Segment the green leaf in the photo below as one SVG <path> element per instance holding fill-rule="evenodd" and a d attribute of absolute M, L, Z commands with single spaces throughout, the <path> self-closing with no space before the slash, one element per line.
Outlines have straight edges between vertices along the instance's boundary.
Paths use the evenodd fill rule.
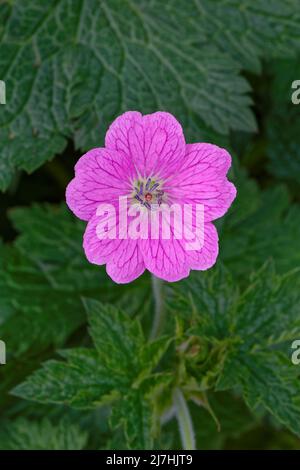
<path fill-rule="evenodd" d="M 247 69 L 256 72 L 260 72 L 260 59 L 267 57 L 286 57 L 293 56 L 295 50 L 299 49 L 300 41 L 299 14 L 297 0 L 291 0 L 284 2 L 274 0 L 267 2 L 263 0 L 243 0 L 242 4 L 239 0 L 222 1 L 216 0 L 195 0 L 195 4 L 200 13 L 201 22 L 198 26 L 206 30 L 209 38 L 220 49 L 228 53 Z"/>
<path fill-rule="evenodd" d="M 68 137 L 74 139 L 77 148 L 84 149 L 102 145 L 104 134 L 110 122 L 123 111 L 134 108 L 145 113 L 159 110 L 166 110 L 176 115 L 184 126 L 188 140 L 219 141 L 218 134 L 228 134 L 231 129 L 254 131 L 256 127 L 249 96 L 250 86 L 240 73 L 242 67 L 257 71 L 262 57 L 290 55 L 300 41 L 298 4 L 296 0 L 291 0 L 283 5 L 281 0 L 272 0 L 272 5 L 267 6 L 263 0 L 259 0 L 255 6 L 248 0 L 240 7 L 238 0 L 212 2 L 207 0 L 183 1 L 110 0 L 96 1 L 66 0 L 44 3 L 35 0 L 6 2 L 0 11 L 0 23 L 4 25 L 1 35 L 0 77 L 7 83 L 7 104 L 0 109 L 0 139 L 2 143 L 0 189 L 8 188 L 16 167 L 31 172 L 65 148 Z"/>
<path fill-rule="evenodd" d="M 287 341 L 292 341 L 300 332 L 300 320 L 299 316 L 300 300 L 300 269 L 295 270 L 283 276 L 276 275 L 273 264 L 267 263 L 264 267 L 254 274 L 250 279 L 250 285 L 241 295 L 239 299 L 234 322 L 234 330 L 243 338 L 247 338 L 248 344 L 257 347 L 266 347 L 270 345 L 274 346 Z"/>
<path fill-rule="evenodd" d="M 251 284 L 240 297 L 236 311 L 233 329 L 233 334 L 240 338 L 240 344 L 227 355 L 223 373 L 218 384 L 219 389 L 241 385 L 246 400 L 250 407 L 255 409 L 258 405 L 262 406 L 276 417 L 283 424 L 296 433 L 300 435 L 300 402 L 298 398 L 300 389 L 299 384 L 299 374 L 290 359 L 287 345 L 300 335 L 299 310 L 300 306 L 300 274 L 299 270 L 290 273 L 280 277 L 275 275 L 273 267 L 267 264 L 251 279 Z M 283 353 L 278 352 L 280 346 Z"/>
<path fill-rule="evenodd" d="M 23 418 L 19 418 L 13 421 L 10 421 L 4 424 L 0 432 L 0 450 L 80 450 L 85 447 L 87 440 L 87 435 L 79 427 L 64 420 L 61 421 L 57 424 L 52 424 L 47 418 L 40 421 L 32 421 Z"/>
<path fill-rule="evenodd" d="M 193 416 L 193 421 L 197 437 L 198 449 L 224 449 L 227 439 L 240 438 L 245 433 L 250 431 L 258 422 L 240 397 L 230 393 L 222 393 L 218 392 L 209 394 L 209 399 L 210 405 L 216 415 L 220 428 L 218 429 L 216 423 L 208 411 L 202 406 L 193 406 L 192 410 Z"/>
<path fill-rule="evenodd" d="M 261 352 L 251 353 L 248 351 L 241 351 L 229 358 L 225 366 L 224 373 L 217 386 L 220 391 L 229 387 L 242 386 L 243 395 L 249 407 L 255 410 L 258 406 L 262 407 L 274 416 L 277 420 L 296 434 L 300 436 L 300 412 L 299 389 L 299 375 L 288 357 L 277 352 Z"/>
<path fill-rule="evenodd" d="M 188 279 L 182 281 L 173 286 L 173 295 L 169 302 L 169 307 L 171 311 L 180 312 L 180 316 L 184 316 L 190 325 L 194 325 L 196 321 L 198 326 L 201 330 L 201 338 L 217 338 L 221 339 L 228 334 L 230 326 L 230 320 L 231 312 L 234 311 L 236 301 L 239 294 L 238 287 L 234 282 L 231 275 L 227 269 L 220 264 L 207 271 L 203 272 L 196 271 L 192 272 Z"/>
<path fill-rule="evenodd" d="M 230 269 L 237 279 L 246 281 L 249 274 L 264 264 L 267 259 L 272 259 L 276 266 L 277 271 L 284 273 L 300 266 L 300 253 L 298 247 L 298 242 L 300 235 L 300 205 L 292 204 L 286 187 L 279 185 L 260 192 L 255 184 L 253 184 L 242 175 L 237 174 L 235 180 L 238 190 L 238 196 L 229 212 L 221 223 L 220 236 L 220 257 Z M 248 211 L 245 207 L 249 206 Z"/>
<path fill-rule="evenodd" d="M 62 206 L 35 205 L 29 208 L 14 209 L 10 214 L 14 225 L 21 233 L 11 245 L 0 246 L 0 318 L 1 338 L 6 342 L 7 354 L 7 366 L 0 369 L 0 382 L 1 406 L 5 409 L 10 398 L 6 392 L 21 381 L 42 362 L 53 355 L 53 349 L 60 347 L 75 337 L 78 345 L 85 336 L 86 313 L 82 301 L 82 297 L 90 296 L 106 301 L 114 301 L 118 304 L 125 304 L 127 310 L 129 305 L 132 313 L 141 312 L 145 313 L 151 305 L 148 292 L 152 288 L 147 275 L 128 286 L 119 286 L 113 283 L 107 275 L 104 268 L 90 264 L 86 259 L 82 247 L 83 223 L 77 220 Z M 127 302 L 129 298 L 134 298 L 134 302 Z"/>
<path fill-rule="evenodd" d="M 289 347 L 291 342 L 300 335 L 299 309 L 300 305 L 300 271 L 296 270 L 280 276 L 275 273 L 273 264 L 267 264 L 248 279 L 248 286 L 241 292 L 225 269 L 220 265 L 204 274 L 195 273 L 189 280 L 174 285 L 174 301 L 170 304 L 175 313 L 185 319 L 188 323 L 190 339 L 186 339 L 187 345 L 182 354 L 186 369 L 197 381 L 199 391 L 215 387 L 219 390 L 240 389 L 248 405 L 255 410 L 259 405 L 296 434 L 300 434 L 299 417 L 300 409 L 299 390 L 299 374 L 290 359 Z"/>
<path fill-rule="evenodd" d="M 93 300 L 86 300 L 85 305 L 88 315 L 90 326 L 90 333 L 92 337 L 100 358 L 107 368 L 111 368 L 114 373 L 134 375 L 140 366 L 139 361 L 139 353 L 145 340 L 138 320 L 129 321 L 129 316 L 111 305 L 102 305 L 98 302 Z"/>
<path fill-rule="evenodd" d="M 143 371 L 151 372 L 149 371 L 156 367 L 167 350 L 169 346 L 173 339 L 168 337 L 167 335 L 163 335 L 157 339 L 155 339 L 145 345 L 141 353 L 140 359 L 143 364 L 148 367 Z"/>
<path fill-rule="evenodd" d="M 128 447 L 135 450 L 144 449 L 151 449 L 153 445 L 153 435 L 154 431 L 153 426 L 153 410 L 151 406 L 150 400 L 143 396 L 143 394 L 138 390 L 132 390 L 127 396 L 120 400 L 117 407 L 113 407 L 110 422 L 113 429 L 123 425 Z"/>
<path fill-rule="evenodd" d="M 22 232 L 12 247 L 6 249 L 0 272 L 0 289 L 2 293 L 0 300 L 0 312 L 1 332 L 2 337 L 6 339 L 9 353 L 15 357 L 25 353 L 28 349 L 35 350 L 44 349 L 50 345 L 60 346 L 85 320 L 85 314 L 81 299 L 82 295 L 102 296 L 107 299 L 114 293 L 114 286 L 103 271 L 95 266 L 89 264 L 85 258 L 82 247 L 82 240 L 83 226 L 68 213 L 64 207 L 53 208 L 49 206 L 34 206 L 30 208 L 14 210 L 11 214 L 15 227 Z"/>
<path fill-rule="evenodd" d="M 101 405 L 113 402 L 113 411 L 111 420 L 113 427 L 123 425 L 124 430 L 127 437 L 127 445 L 131 448 L 144 448 L 151 447 L 156 418 L 153 401 L 156 391 L 166 383 L 166 379 L 163 374 L 153 373 L 169 343 L 168 339 L 164 341 L 164 349 L 161 342 L 147 344 L 143 334 L 139 322 L 112 306 L 105 305 L 93 300 L 86 300 L 85 304 L 90 322 L 90 329 L 96 348 L 92 349 L 75 348 L 61 353 L 65 361 L 49 361 L 44 364 L 42 369 L 36 371 L 23 382 L 15 388 L 13 392 L 17 396 L 42 403 L 66 404 L 75 408 L 84 409 L 95 408 Z M 149 358 L 150 349 L 154 354 Z"/>
<path fill-rule="evenodd" d="M 90 409 L 112 400 L 116 397 L 112 392 L 117 385 L 120 389 L 124 386 L 123 382 L 127 378 L 117 378 L 108 373 L 107 369 L 102 365 L 95 350 L 91 349 L 78 348 L 70 350 L 66 350 L 61 353 L 69 362 L 51 360 L 44 363 L 42 369 L 38 369 L 23 383 L 17 386 L 14 390 L 14 394 L 21 397 L 41 403 L 62 404 L 67 404 L 79 409 Z"/>
<path fill-rule="evenodd" d="M 104 268 L 90 264 L 86 259 L 82 246 L 82 238 L 84 230 L 84 224 L 73 217 L 64 206 L 36 205 L 29 208 L 14 209 L 10 214 L 14 226 L 21 233 L 11 247 L 6 245 L 0 265 L 0 314 L 1 334 L 7 340 L 9 353 L 18 357 L 29 349 L 45 349 L 48 345 L 61 346 L 70 335 L 87 320 L 81 297 L 91 297 L 109 301 L 115 300 L 121 304 L 134 293 L 135 302 L 131 303 L 132 314 L 140 310 L 141 305 L 147 305 L 146 298 L 150 284 L 146 277 L 129 286 L 118 286 L 111 281 Z"/>

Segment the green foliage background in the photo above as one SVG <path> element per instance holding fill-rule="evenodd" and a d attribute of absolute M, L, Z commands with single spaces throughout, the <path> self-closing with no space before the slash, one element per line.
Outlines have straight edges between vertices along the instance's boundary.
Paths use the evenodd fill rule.
<path fill-rule="evenodd" d="M 181 449 L 176 420 L 170 412 L 174 390 L 180 388 L 186 399 L 194 422 L 197 449 L 300 449 L 300 368 L 291 363 L 291 342 L 300 338 L 300 142 L 299 121 L 300 107 L 291 103 L 291 83 L 300 77 L 300 0 L 47 0 L 0 0 L 0 79 L 6 81 L 7 103 L 0 106 L 0 185 L 1 193 L 0 298 L 0 337 L 7 345 L 7 364 L 0 367 L 0 449 Z M 66 210 L 63 191 L 73 174 L 73 165 L 84 150 L 102 145 L 107 126 L 118 114 L 131 108 L 146 113 L 163 110 L 173 113 L 183 124 L 187 141 L 209 141 L 229 148 L 234 161 L 231 175 L 239 194 L 228 214 L 218 222 L 220 254 L 216 267 L 204 273 L 194 272 L 187 280 L 163 286 L 166 319 L 161 337 L 149 342 L 154 305 L 149 274 L 126 286 L 116 286 L 101 268 L 88 264 L 81 247 L 84 225 Z"/>

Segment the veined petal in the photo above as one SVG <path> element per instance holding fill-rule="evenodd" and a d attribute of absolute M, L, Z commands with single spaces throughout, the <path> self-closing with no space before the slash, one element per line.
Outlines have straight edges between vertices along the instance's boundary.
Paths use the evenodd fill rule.
<path fill-rule="evenodd" d="M 186 233 L 183 226 L 181 231 L 176 230 L 174 224 L 174 218 L 170 220 L 170 239 L 165 239 L 160 236 L 159 239 L 149 239 L 139 241 L 140 247 L 144 260 L 146 268 L 153 274 L 160 278 L 170 282 L 181 280 L 189 275 L 190 269 L 201 270 L 205 270 L 213 266 L 216 261 L 218 254 L 218 236 L 217 231 L 212 223 L 199 224 L 193 217 L 193 225 Z M 189 237 L 186 235 L 189 231 Z M 176 233 L 178 238 L 174 234 Z"/>
<path fill-rule="evenodd" d="M 132 190 L 130 181 L 136 176 L 133 164 L 126 156 L 120 155 L 114 151 L 101 148 L 96 148 L 91 150 L 81 157 L 75 167 L 75 177 L 69 184 L 66 191 L 66 200 L 69 207 L 77 217 L 87 221 L 96 213 L 97 208 L 100 203 L 117 203 L 119 196 L 126 195 Z"/>
<path fill-rule="evenodd" d="M 106 232 L 111 234 L 112 238 L 99 238 L 97 231 L 97 227 L 102 217 L 94 215 L 89 222 L 85 232 L 83 245 L 87 259 L 92 263 L 100 265 L 107 264 L 106 269 L 109 276 L 117 283 L 127 283 L 132 281 L 141 275 L 145 269 L 143 258 L 139 249 L 137 240 L 127 239 L 118 239 L 119 220 L 117 208 L 110 216 L 111 220 L 111 229 Z M 110 220 L 107 216 L 106 221 Z"/>
<path fill-rule="evenodd" d="M 226 175 L 231 165 L 231 158 L 229 154 L 226 150 L 215 145 L 204 143 L 196 143 L 186 145 L 186 152 L 184 164 L 179 172 L 167 181 L 165 188 L 169 195 L 172 202 L 182 202 L 194 204 L 203 204 L 205 207 L 205 220 L 208 221 L 214 220 L 224 215 L 232 203 L 236 196 L 236 187 L 227 179 Z"/>
<path fill-rule="evenodd" d="M 188 262 L 191 269 L 196 270 L 205 270 L 211 268 L 215 263 L 217 259 L 219 249 L 218 248 L 218 235 L 217 231 L 215 227 L 212 223 L 205 223 L 204 228 L 204 234 L 203 245 L 200 249 L 187 251 L 188 258 Z"/>
<path fill-rule="evenodd" d="M 164 112 L 158 112 L 143 116 L 138 112 L 126 112 L 115 120 L 111 125 L 106 135 L 105 143 L 106 147 L 115 151 L 127 158 L 131 158 L 135 165 L 138 173 L 142 177 L 155 177 L 163 179 L 169 176 L 178 170 L 183 163 L 185 151 L 185 140 L 181 126 L 178 122 L 171 114 Z"/>
<path fill-rule="evenodd" d="M 169 282 L 173 282 L 178 281 L 188 276 L 190 271 L 188 261 L 188 257 L 183 244 L 183 240 L 178 240 L 173 238 L 168 240 L 160 239 L 157 240 L 153 239 L 139 240 L 139 244 L 143 257 L 146 268 L 153 274 L 158 277 Z"/>

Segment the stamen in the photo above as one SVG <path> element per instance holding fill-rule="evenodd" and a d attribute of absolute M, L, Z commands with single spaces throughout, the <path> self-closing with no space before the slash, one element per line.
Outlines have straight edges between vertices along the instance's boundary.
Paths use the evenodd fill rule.
<path fill-rule="evenodd" d="M 153 192 L 159 185 L 159 183 L 156 183 L 151 187 L 150 192 Z"/>
<path fill-rule="evenodd" d="M 136 192 L 133 197 L 143 206 L 150 210 L 154 210 L 158 208 L 162 204 L 164 195 L 164 190 L 160 189 L 161 183 L 159 182 L 155 182 L 155 179 L 151 178 L 147 178 L 147 180 L 140 180 L 135 183 L 134 188 Z"/>
<path fill-rule="evenodd" d="M 143 201 L 137 193 L 134 197 L 136 198 L 134 199 L 136 199 L 141 203 L 143 203 Z"/>

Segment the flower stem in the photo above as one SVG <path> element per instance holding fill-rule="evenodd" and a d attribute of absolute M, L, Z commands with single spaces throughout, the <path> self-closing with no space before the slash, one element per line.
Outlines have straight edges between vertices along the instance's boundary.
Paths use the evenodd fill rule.
<path fill-rule="evenodd" d="M 174 392 L 173 398 L 176 411 L 176 415 L 179 427 L 182 444 L 184 450 L 196 450 L 195 443 L 195 437 L 192 420 L 190 414 L 186 401 L 180 389 L 176 388 Z"/>
<path fill-rule="evenodd" d="M 151 275 L 153 293 L 155 304 L 155 312 L 154 319 L 150 336 L 150 340 L 157 338 L 161 332 L 163 326 L 164 316 L 164 312 L 165 312 L 163 299 L 162 295 L 163 285 L 163 281 L 153 275 Z"/>

